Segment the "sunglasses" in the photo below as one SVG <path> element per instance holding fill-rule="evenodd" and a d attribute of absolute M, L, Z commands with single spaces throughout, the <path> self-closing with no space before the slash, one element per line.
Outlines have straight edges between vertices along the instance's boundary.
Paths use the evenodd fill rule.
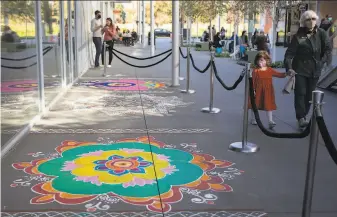
<path fill-rule="evenodd" d="M 305 20 L 308 21 L 312 21 L 310 20 L 315 21 L 316 21 L 316 18 L 309 18 Z"/>

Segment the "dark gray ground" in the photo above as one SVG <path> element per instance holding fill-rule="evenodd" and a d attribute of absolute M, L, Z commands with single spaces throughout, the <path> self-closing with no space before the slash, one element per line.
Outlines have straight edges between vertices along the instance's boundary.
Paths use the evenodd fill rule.
<path fill-rule="evenodd" d="M 185 81 L 181 81 L 181 88 L 169 88 L 170 80 L 171 57 L 160 65 L 145 69 L 137 69 L 127 66 L 115 58 L 108 72 L 111 77 L 102 79 L 100 70 L 89 70 L 81 79 L 78 85 L 72 88 L 56 105 L 46 118 L 40 121 L 18 147 L 2 161 L 2 183 L 1 190 L 3 216 L 91 216 L 100 217 L 111 216 L 115 217 L 134 216 L 140 217 L 147 216 L 179 216 L 254 217 L 260 216 L 283 217 L 301 217 L 301 211 L 308 150 L 308 139 L 278 139 L 267 137 L 256 126 L 249 126 L 248 140 L 260 146 L 260 151 L 254 154 L 244 154 L 228 151 L 229 144 L 241 140 L 243 95 L 244 87 L 243 82 L 235 90 L 230 92 L 223 89 L 219 83 L 215 82 L 214 106 L 221 109 L 220 114 L 207 114 L 200 112 L 201 108 L 209 106 L 209 73 L 201 74 L 191 69 L 191 87 L 197 91 L 192 95 L 184 95 L 178 90 L 185 87 Z M 11 163 L 22 162 L 29 162 L 35 159 L 51 156 L 57 146 L 64 140 L 86 141 L 108 143 L 124 138 L 133 138 L 149 135 L 166 144 L 168 148 L 173 148 L 191 152 L 209 154 L 217 159 L 230 161 L 234 164 L 226 168 L 216 168 L 211 175 L 223 177 L 225 184 L 232 186 L 233 192 L 216 192 L 212 190 L 193 192 L 183 189 L 183 199 L 179 202 L 171 204 L 172 210 L 165 214 L 149 212 L 145 206 L 136 206 L 120 201 L 108 203 L 103 200 L 97 200 L 78 205 L 65 205 L 54 202 L 42 205 L 32 205 L 29 200 L 38 195 L 31 190 L 32 186 L 42 181 L 12 167 Z M 312 209 L 312 217 L 337 217 L 337 172 L 336 167 L 327 152 L 321 139 L 318 151 L 314 195 Z M 286 81 L 285 79 L 275 79 L 274 85 L 278 110 L 274 112 L 277 132 L 296 132 L 296 121 L 294 116 L 293 95 L 282 95 L 281 91 Z M 166 83 L 165 87 L 141 91 L 115 91 L 84 86 L 82 82 L 93 81 L 104 81 L 117 79 L 130 79 Z M 336 116 L 337 94 L 325 91 L 324 116 L 333 140 L 337 144 Z M 216 59 L 217 70 L 227 85 L 233 83 L 243 68 L 230 59 Z M 203 68 L 209 59 L 207 52 L 193 52 L 193 56 L 198 67 Z M 144 50 L 118 47 L 122 51 L 135 56 L 142 52 L 145 57 L 150 54 L 149 50 Z M 159 39 L 157 53 L 164 51 L 171 45 L 167 39 Z M 186 60 L 181 60 L 181 75 L 185 77 Z M 126 59 L 134 64 L 145 65 L 154 61 L 133 61 Z M 86 212 L 89 207 L 96 207 L 96 212 Z M 261 116 L 265 122 L 265 116 L 261 111 Z M 7 134 L 16 132 L 8 129 Z"/>

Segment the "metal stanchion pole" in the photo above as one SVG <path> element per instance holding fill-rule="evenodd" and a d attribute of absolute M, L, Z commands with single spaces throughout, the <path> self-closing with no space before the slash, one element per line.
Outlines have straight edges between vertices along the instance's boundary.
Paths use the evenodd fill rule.
<path fill-rule="evenodd" d="M 258 151 L 259 147 L 255 144 L 247 141 L 248 131 L 248 109 L 249 89 L 249 79 L 251 76 L 251 65 L 249 62 L 246 66 L 245 86 L 244 106 L 243 119 L 243 121 L 242 142 L 235 142 L 231 144 L 230 143 L 229 149 L 233 151 L 247 153 L 253 153 Z"/>
<path fill-rule="evenodd" d="M 186 70 L 187 77 L 186 82 L 186 90 L 181 90 L 181 93 L 188 93 L 192 94 L 195 93 L 195 90 L 190 89 L 190 47 L 187 47 L 187 70 L 186 68 L 187 72 Z"/>
<path fill-rule="evenodd" d="M 221 110 L 218 108 L 214 108 L 213 106 L 214 90 L 214 76 L 213 67 L 211 64 L 210 71 L 210 102 L 209 107 L 204 108 L 203 107 L 201 111 L 207 113 L 219 113 Z M 211 51 L 211 62 L 214 62 L 214 51 Z"/>
<path fill-rule="evenodd" d="M 104 68 L 103 77 L 106 77 L 107 76 L 106 73 L 107 66 L 106 61 L 107 63 L 106 58 L 106 50 L 107 46 L 106 42 L 103 42 L 103 48 L 104 62 Z"/>
<path fill-rule="evenodd" d="M 313 112 L 311 122 L 311 129 L 309 149 L 306 177 L 304 194 L 302 210 L 302 217 L 310 217 L 310 216 L 312 201 L 314 182 L 316 162 L 317 151 L 318 145 L 319 130 L 316 119 L 316 115 L 317 109 L 319 113 L 320 112 L 324 96 L 324 92 L 320 91 L 314 91 L 312 92 L 312 96 Z"/>
<path fill-rule="evenodd" d="M 57 74 L 56 75 L 52 75 L 53 78 L 57 77 L 57 78 L 61 77 L 61 72 L 60 67 L 59 67 L 61 63 L 60 59 L 60 55 L 58 55 L 59 53 L 59 47 L 57 43 L 55 43 L 54 46 L 55 53 L 56 65 Z"/>
<path fill-rule="evenodd" d="M 181 58 L 179 54 L 179 80 L 182 80 L 180 81 L 184 80 L 184 77 L 181 76 L 181 69 L 180 68 Z"/>

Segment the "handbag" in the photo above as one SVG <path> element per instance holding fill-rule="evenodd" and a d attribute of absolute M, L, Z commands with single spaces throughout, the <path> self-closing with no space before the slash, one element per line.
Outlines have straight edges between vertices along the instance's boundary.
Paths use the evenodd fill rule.
<path fill-rule="evenodd" d="M 283 94 L 290 94 L 295 87 L 295 76 L 291 76 L 293 77 L 290 77 L 282 91 Z"/>

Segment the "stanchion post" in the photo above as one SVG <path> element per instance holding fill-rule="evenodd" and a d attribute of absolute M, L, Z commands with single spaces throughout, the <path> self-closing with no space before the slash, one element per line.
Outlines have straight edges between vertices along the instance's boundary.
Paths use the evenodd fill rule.
<path fill-rule="evenodd" d="M 106 44 L 106 42 L 103 42 L 103 50 L 104 54 L 103 52 L 104 58 L 104 68 L 103 77 L 108 77 L 106 72 L 107 68 L 107 60 L 106 49 L 109 45 Z"/>
<path fill-rule="evenodd" d="M 311 130 L 309 148 L 307 167 L 305 186 L 303 202 L 302 211 L 302 217 L 310 217 L 310 216 L 312 201 L 314 182 L 316 162 L 317 151 L 318 145 L 319 130 L 316 119 L 316 112 L 317 108 L 320 112 L 321 108 L 322 104 L 323 104 L 324 92 L 316 90 L 318 91 L 312 91 L 312 96 L 313 112 L 311 120 Z"/>
<path fill-rule="evenodd" d="M 60 64 L 61 64 L 59 52 L 59 47 L 58 43 L 55 43 L 54 46 L 55 53 L 56 65 L 57 75 L 53 76 L 52 74 L 52 77 L 61 77 L 61 75 Z"/>
<path fill-rule="evenodd" d="M 181 76 L 181 72 L 180 67 L 181 59 L 179 54 L 179 79 L 180 81 L 184 80 L 184 77 Z"/>
<path fill-rule="evenodd" d="M 230 143 L 229 149 L 233 151 L 247 153 L 253 153 L 258 151 L 259 147 L 255 144 L 247 141 L 248 133 L 248 109 L 249 89 L 249 79 L 251 76 L 251 65 L 252 64 L 248 63 L 246 64 L 245 87 L 244 105 L 243 112 L 243 124 L 242 137 L 242 141 L 240 142 L 235 142 L 231 144 Z"/>
<path fill-rule="evenodd" d="M 103 53 L 104 57 L 103 55 L 104 61 L 104 68 L 103 77 L 107 76 L 106 75 L 106 67 L 107 69 L 106 62 L 106 42 L 103 42 Z"/>
<path fill-rule="evenodd" d="M 186 78 L 187 76 L 186 81 L 186 90 L 181 90 L 181 93 L 187 93 L 191 94 L 195 93 L 195 90 L 190 89 L 190 47 L 187 47 L 187 60 L 186 75 L 187 73 Z"/>
<path fill-rule="evenodd" d="M 215 108 L 213 107 L 214 91 L 214 77 L 213 64 L 212 64 L 214 61 L 214 51 L 211 51 L 211 58 L 210 75 L 210 102 L 209 107 L 204 108 L 203 107 L 201 111 L 207 113 L 219 113 L 221 110 L 219 108 Z"/>

